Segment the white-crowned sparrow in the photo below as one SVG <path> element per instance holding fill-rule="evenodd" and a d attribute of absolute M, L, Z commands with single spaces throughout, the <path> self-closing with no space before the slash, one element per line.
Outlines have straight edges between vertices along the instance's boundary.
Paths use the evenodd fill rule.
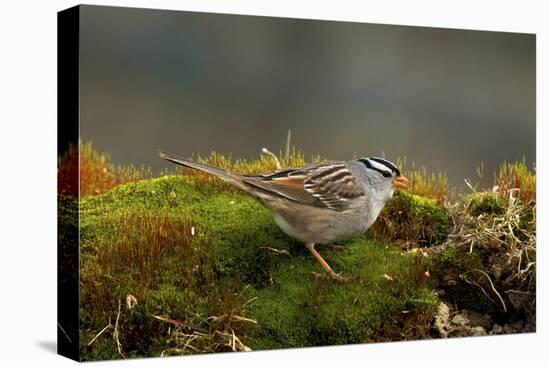
<path fill-rule="evenodd" d="M 239 174 L 220 168 L 200 163 L 160 151 L 160 157 L 174 163 L 212 174 L 236 186 L 256 198 L 271 212 L 276 223 L 286 234 L 302 242 L 333 279 L 344 280 L 342 276 L 336 274 L 314 248 L 314 244 L 329 244 L 349 238 L 364 232 L 373 224 L 386 203 L 392 196 L 395 188 L 406 187 L 409 183 L 394 164 L 384 159 L 373 157 L 347 161 L 329 161 L 305 167 L 282 169 L 262 174 Z"/>

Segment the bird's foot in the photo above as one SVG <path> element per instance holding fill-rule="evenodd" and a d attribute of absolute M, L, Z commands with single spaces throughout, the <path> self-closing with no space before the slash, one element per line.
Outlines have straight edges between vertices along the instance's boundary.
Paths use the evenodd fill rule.
<path fill-rule="evenodd" d="M 333 244 L 332 243 L 330 244 L 325 245 L 332 250 L 338 251 L 342 251 L 345 250 L 346 247 L 341 245 Z"/>
<path fill-rule="evenodd" d="M 339 282 L 344 283 L 349 281 L 349 279 L 345 277 L 340 273 L 337 273 L 333 271 L 331 271 L 327 273 L 331 279 L 336 281 Z"/>
<path fill-rule="evenodd" d="M 326 279 L 335 281 L 341 283 L 345 283 L 349 281 L 349 279 L 341 274 L 333 271 L 327 271 L 326 273 L 322 274 L 317 273 L 312 271 L 311 273 L 315 276 L 316 279 Z"/>

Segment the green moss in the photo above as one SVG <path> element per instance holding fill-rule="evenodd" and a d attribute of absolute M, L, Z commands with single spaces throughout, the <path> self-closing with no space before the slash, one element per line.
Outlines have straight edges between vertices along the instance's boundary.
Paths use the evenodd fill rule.
<path fill-rule="evenodd" d="M 124 301 L 128 293 L 138 298 L 138 306 L 130 310 L 123 307 L 121 319 L 121 336 L 125 354 L 131 356 L 154 356 L 169 347 L 167 331 L 168 326 L 151 316 L 158 315 L 198 325 L 208 317 L 228 312 L 227 294 L 244 293 L 236 299 L 241 305 L 252 298 L 257 297 L 243 312 L 245 316 L 257 320 L 257 324 L 248 326 L 243 341 L 254 349 L 262 349 L 365 342 L 371 340 L 379 325 L 389 322 L 404 311 L 433 312 L 437 300 L 421 277 L 425 268 L 416 255 L 405 255 L 391 243 L 360 236 L 348 241 L 344 251 L 332 251 L 319 245 L 319 251 L 335 270 L 350 278 L 350 283 L 340 284 L 324 279 L 316 279 L 312 272 L 323 273 L 323 270 L 303 245 L 288 237 L 277 228 L 269 212 L 252 198 L 234 190 L 226 190 L 218 184 L 187 177 L 168 176 L 119 186 L 104 194 L 81 201 L 81 294 L 81 341 L 84 345 L 116 315 L 119 300 Z M 422 224 L 424 238 L 435 240 L 445 232 L 444 224 L 432 225 L 433 230 L 428 234 L 428 226 L 445 217 L 444 212 L 430 201 L 408 195 L 402 198 Z M 110 335 L 82 349 L 86 359 L 119 357 Z M 289 254 L 276 254 L 263 246 L 286 250 Z M 194 236 L 190 236 L 190 227 L 194 227 Z M 148 263 L 151 257 L 159 261 Z"/>
<path fill-rule="evenodd" d="M 349 283 L 339 284 L 322 279 L 314 280 L 310 272 L 319 272 L 318 265 L 311 261 L 307 253 L 299 254 L 290 258 L 283 258 L 273 270 L 271 276 L 274 284 L 269 287 L 251 290 L 251 294 L 259 298 L 251 312 L 251 317 L 256 318 L 259 322 L 252 334 L 251 344 L 258 349 L 293 347 L 357 343 L 366 342 L 379 324 L 407 310 L 434 310 L 436 299 L 425 286 L 416 282 L 418 269 L 413 255 L 402 256 L 401 252 L 392 247 L 388 248 L 382 243 L 360 237 L 345 244 L 349 248 L 342 252 L 321 251 L 322 256 L 338 270 L 343 271 L 350 279 Z M 393 280 L 388 280 L 385 275 L 389 276 Z"/>
<path fill-rule="evenodd" d="M 397 240 L 404 240 L 409 241 L 421 246 L 431 246 L 439 244 L 445 240 L 450 230 L 450 222 L 449 217 L 444 207 L 435 200 L 411 194 L 401 191 L 397 191 L 394 196 L 388 203 L 371 229 L 370 232 L 374 235 L 390 241 Z"/>
<path fill-rule="evenodd" d="M 489 193 L 473 193 L 468 195 L 466 199 L 467 200 L 466 211 L 474 216 L 479 216 L 480 214 L 484 214 L 501 215 L 505 214 L 508 206 L 508 202 L 502 198 L 497 195 Z"/>

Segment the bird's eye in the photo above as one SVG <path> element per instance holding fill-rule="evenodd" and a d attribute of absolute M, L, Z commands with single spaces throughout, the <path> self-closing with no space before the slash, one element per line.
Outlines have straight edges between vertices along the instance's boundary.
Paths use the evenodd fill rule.
<path fill-rule="evenodd" d="M 387 178 L 391 177 L 391 173 L 386 171 L 382 171 L 381 174 L 386 178 Z"/>

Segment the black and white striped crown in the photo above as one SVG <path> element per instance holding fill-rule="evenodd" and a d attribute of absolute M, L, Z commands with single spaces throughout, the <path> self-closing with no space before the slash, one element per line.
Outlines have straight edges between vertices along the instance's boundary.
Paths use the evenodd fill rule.
<path fill-rule="evenodd" d="M 394 173 L 398 178 L 401 174 L 399 170 L 396 165 L 389 161 L 385 159 L 377 157 L 370 157 L 368 158 L 362 158 L 358 160 L 364 164 L 368 168 L 375 170 L 379 172 L 385 176 L 389 174 L 390 176 Z"/>

